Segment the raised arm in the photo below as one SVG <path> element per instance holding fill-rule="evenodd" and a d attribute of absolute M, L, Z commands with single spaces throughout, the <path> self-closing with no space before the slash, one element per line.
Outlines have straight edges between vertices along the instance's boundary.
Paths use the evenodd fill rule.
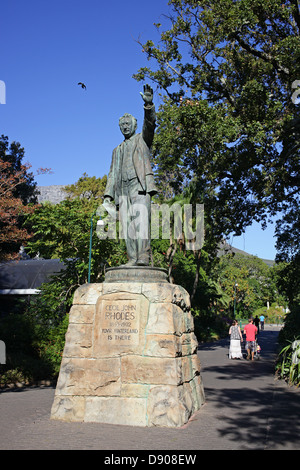
<path fill-rule="evenodd" d="M 147 83 L 144 87 L 144 93 L 140 92 L 140 96 L 141 95 L 144 102 L 144 120 L 142 134 L 144 140 L 149 148 L 151 147 L 153 141 L 155 126 L 156 115 L 155 111 L 155 107 L 153 103 L 153 90 Z"/>

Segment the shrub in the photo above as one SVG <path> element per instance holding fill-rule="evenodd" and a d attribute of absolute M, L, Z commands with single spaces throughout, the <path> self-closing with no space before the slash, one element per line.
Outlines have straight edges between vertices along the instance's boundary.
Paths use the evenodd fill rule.
<path fill-rule="evenodd" d="M 290 385 L 300 385 L 300 335 L 295 341 L 291 342 L 280 351 L 278 361 L 276 366 L 276 370 L 277 374 L 281 379 L 285 379 Z"/>
<path fill-rule="evenodd" d="M 41 360 L 38 349 L 34 346 L 38 341 L 36 334 L 35 326 L 29 317 L 24 314 L 11 314 L 1 319 L 1 339 L 5 342 L 6 348 L 6 364 L 1 366 L 1 370 L 0 385 L 11 383 L 22 382 L 27 383 L 48 378 L 50 373 L 49 365 Z"/>
<path fill-rule="evenodd" d="M 279 333 L 279 342 L 280 350 L 275 367 L 277 376 L 281 379 L 285 380 L 290 384 L 300 386 L 300 306 L 296 306 L 286 315 L 284 326 Z"/>
<path fill-rule="evenodd" d="M 196 309 L 192 309 L 192 313 L 194 317 L 195 334 L 199 342 L 205 342 L 217 340 L 224 337 L 228 335 L 229 326 L 228 319 L 221 317 L 213 312 L 207 311 L 200 311 Z"/>

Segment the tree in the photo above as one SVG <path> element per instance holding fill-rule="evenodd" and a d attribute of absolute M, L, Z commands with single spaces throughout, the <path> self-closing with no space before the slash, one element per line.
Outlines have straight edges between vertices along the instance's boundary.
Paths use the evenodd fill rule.
<path fill-rule="evenodd" d="M 231 307 L 236 304 L 236 312 L 241 312 L 245 317 L 250 315 L 257 309 L 273 302 L 279 299 L 273 272 L 273 268 L 270 267 L 257 257 L 251 256 L 246 256 L 239 254 L 229 254 L 221 256 L 219 263 L 216 268 L 215 273 L 222 289 L 231 299 Z"/>
<path fill-rule="evenodd" d="M 278 212 L 289 213 L 290 209 L 299 205 L 299 107 L 293 98 L 295 85 L 300 76 L 300 14 L 298 0 L 222 0 L 215 2 L 208 0 L 170 0 L 171 13 L 168 19 L 171 28 L 162 31 L 162 24 L 155 25 L 160 33 L 159 46 L 150 41 L 140 45 L 148 59 L 154 61 L 155 67 L 142 67 L 134 77 L 138 80 L 151 79 L 165 94 L 158 118 L 158 128 L 154 146 L 154 156 L 159 178 L 172 176 L 173 181 L 169 183 L 176 193 L 193 180 L 195 193 L 205 203 L 210 225 L 216 236 L 234 231 L 238 235 L 254 220 L 261 221 L 265 224 L 268 217 Z"/>
<path fill-rule="evenodd" d="M 0 139 L 0 260 L 5 260 L 14 259 L 18 257 L 20 246 L 30 239 L 32 235 L 29 227 L 25 228 L 23 224 L 25 216 L 33 212 L 36 206 L 36 185 L 33 173 L 29 172 L 30 164 L 22 164 L 21 162 L 24 156 L 24 150 L 19 143 L 14 142 L 8 147 L 8 138 L 2 135 Z M 39 174 L 49 172 L 50 170 L 41 168 L 36 172 Z"/>
<path fill-rule="evenodd" d="M 76 198 L 74 199 L 67 199 L 56 205 L 46 203 L 37 208 L 34 213 L 28 216 L 27 223 L 32 229 L 34 235 L 27 245 L 27 252 L 32 256 L 38 253 L 42 257 L 47 259 L 58 258 L 67 263 L 71 263 L 72 267 L 73 276 L 76 282 L 72 284 L 72 294 L 75 287 L 87 282 L 88 276 L 91 219 L 93 218 L 94 228 L 96 223 L 96 210 L 100 202 L 96 199 Z M 124 247 L 114 240 L 108 239 L 101 240 L 97 237 L 96 230 L 93 230 L 92 241 L 91 280 L 98 283 L 103 277 L 105 265 L 108 266 L 112 263 L 116 265 L 124 263 L 127 255 Z"/>
<path fill-rule="evenodd" d="M 31 235 L 26 229 L 21 227 L 20 222 L 20 217 L 33 211 L 33 208 L 25 205 L 21 199 L 13 195 L 17 186 L 23 184 L 25 180 L 26 167 L 21 167 L 21 169 L 15 173 L 11 173 L 11 164 L 8 162 L 4 162 L 0 157 L 0 260 L 4 260 L 13 259 L 17 257 L 21 245 L 29 239 Z"/>
<path fill-rule="evenodd" d="M 22 314 L 23 326 L 28 352 L 28 357 L 20 356 L 20 348 L 16 344 L 16 354 L 11 354 L 8 361 L 8 370 L 3 379 L 14 381 L 15 371 L 18 371 L 18 379 L 34 380 L 58 376 L 68 322 L 68 315 L 76 288 L 88 281 L 91 219 L 94 223 L 94 228 L 92 236 L 91 282 L 103 282 L 105 267 L 124 263 L 126 259 L 126 246 L 117 241 L 108 239 L 100 240 L 97 236 L 95 228 L 96 224 L 96 210 L 100 203 L 99 198 L 94 194 L 83 195 L 79 193 L 74 196 L 57 204 L 44 203 L 36 207 L 34 211 L 26 216 L 26 224 L 31 228 L 33 235 L 26 245 L 27 252 L 32 256 L 39 255 L 45 258 L 59 258 L 65 263 L 65 269 L 40 287 L 40 294 L 31 298 L 26 310 Z M 7 322 L 6 335 L 11 334 L 11 328 L 15 328 L 14 315 L 10 315 Z M 74 193 L 80 184 L 74 183 Z M 96 181 L 95 177 L 90 181 Z M 21 331 L 18 326 L 17 332 Z"/>
<path fill-rule="evenodd" d="M 20 143 L 14 141 L 9 145 L 8 137 L 1 134 L 0 141 L 0 158 L 4 165 L 1 172 L 4 172 L 8 177 L 12 177 L 15 175 L 19 175 L 18 184 L 14 184 L 12 191 L 13 197 L 20 198 L 23 204 L 33 203 L 37 203 L 37 184 L 34 180 L 34 174 L 28 170 L 32 166 L 28 163 L 22 163 L 25 156 L 25 151 L 23 147 L 21 147 Z M 23 178 L 20 178 L 21 174 Z"/>
<path fill-rule="evenodd" d="M 285 262 L 281 262 L 276 265 L 276 281 L 279 292 L 286 298 L 288 299 L 288 304 L 290 309 L 294 308 L 300 305 L 300 285 L 299 281 L 300 275 L 300 254 L 298 253 L 289 263 Z M 298 311 L 300 309 L 295 309 Z"/>
<path fill-rule="evenodd" d="M 100 199 L 103 197 L 106 186 L 107 180 L 107 176 L 105 175 L 101 178 L 89 177 L 85 172 L 79 179 L 76 183 L 66 186 L 63 190 L 67 192 L 69 198 L 74 198 L 78 197 L 88 199 Z"/>

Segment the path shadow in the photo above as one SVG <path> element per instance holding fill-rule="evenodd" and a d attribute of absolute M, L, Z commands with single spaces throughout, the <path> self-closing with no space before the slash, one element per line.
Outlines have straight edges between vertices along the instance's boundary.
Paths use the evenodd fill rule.
<path fill-rule="evenodd" d="M 225 437 L 238 444 L 240 449 L 262 449 L 283 448 L 290 446 L 294 449 L 298 442 L 300 450 L 300 423 L 298 419 L 300 411 L 300 390 L 291 389 L 275 379 L 274 372 L 274 367 L 277 349 L 277 343 L 278 331 L 262 331 L 258 337 L 258 341 L 262 348 L 261 358 L 257 361 L 235 360 L 228 359 L 229 340 L 221 340 L 218 344 L 200 345 L 199 354 L 203 370 L 205 392 L 207 403 L 216 422 L 216 429 L 221 439 Z"/>
<path fill-rule="evenodd" d="M 282 448 L 291 446 L 291 444 L 298 444 L 300 449 L 300 422 L 298 418 L 300 411 L 300 395 L 289 393 L 285 390 L 274 391 L 274 387 L 272 386 L 262 390 L 256 390 L 254 394 L 252 389 L 226 389 L 221 391 L 206 389 L 209 400 L 214 402 L 220 421 L 217 428 L 220 438 L 226 437 L 226 438 L 239 443 L 241 449 L 246 448 L 264 449 L 268 448 L 272 449 L 277 447 Z"/>

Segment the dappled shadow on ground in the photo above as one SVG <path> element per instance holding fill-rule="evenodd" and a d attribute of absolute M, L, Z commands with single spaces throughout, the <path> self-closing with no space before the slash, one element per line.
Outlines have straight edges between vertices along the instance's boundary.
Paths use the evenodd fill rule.
<path fill-rule="evenodd" d="M 300 390 L 294 387 L 288 388 L 286 384 L 282 383 L 280 384 L 276 384 L 274 396 L 274 402 L 270 416 L 269 421 L 268 437 L 266 445 L 267 449 L 285 448 L 288 449 L 289 447 L 300 450 L 300 422 L 299 418 L 300 414 Z"/>
<path fill-rule="evenodd" d="M 298 419 L 300 411 L 300 390 L 288 388 L 284 383 L 275 380 L 274 373 L 274 364 L 277 348 L 277 331 L 262 331 L 259 336 L 258 341 L 262 348 L 261 359 L 256 361 L 236 360 L 228 360 L 228 354 L 229 340 L 224 340 L 216 344 L 200 345 L 199 352 L 204 379 L 204 385 L 207 405 L 211 411 L 217 431 L 221 439 L 226 437 L 227 440 L 235 441 L 235 445 L 241 449 L 268 449 L 283 448 L 299 444 L 300 450 L 300 423 Z"/>
<path fill-rule="evenodd" d="M 287 448 L 292 444 L 298 444 L 300 450 L 300 422 L 298 418 L 300 413 L 300 395 L 284 387 L 279 389 L 272 386 L 254 391 L 250 388 L 234 389 L 230 388 L 219 390 L 206 389 L 206 395 L 209 402 L 216 408 L 218 417 L 217 428 L 220 438 L 226 437 L 226 438 L 239 443 L 241 449 L 248 449 L 252 447 L 256 449 L 266 449 Z"/>

